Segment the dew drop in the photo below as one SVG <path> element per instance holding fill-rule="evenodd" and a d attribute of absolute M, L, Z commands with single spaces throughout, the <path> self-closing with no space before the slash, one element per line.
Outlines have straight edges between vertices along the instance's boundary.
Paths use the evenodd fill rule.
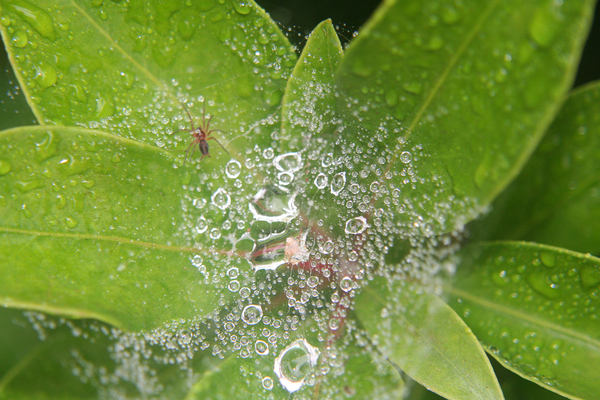
<path fill-rule="evenodd" d="M 331 187 L 331 193 L 337 196 L 342 190 L 344 188 L 346 181 L 346 176 L 345 172 L 339 172 L 332 178 Z"/>
<path fill-rule="evenodd" d="M 241 164 L 236 160 L 230 160 L 226 166 L 225 169 L 226 176 L 231 179 L 237 178 L 240 174 L 241 170 Z"/>
<path fill-rule="evenodd" d="M 271 377 L 270 377 L 267 376 L 262 379 L 262 385 L 264 389 L 268 390 L 272 390 L 273 388 L 273 381 Z"/>
<path fill-rule="evenodd" d="M 322 160 L 322 166 L 324 167 L 328 167 L 332 165 L 333 163 L 333 154 L 331 153 L 329 153 L 325 155 Z"/>
<path fill-rule="evenodd" d="M 340 322 L 338 318 L 332 318 L 331 320 L 330 318 L 328 325 L 331 330 L 334 331 L 338 329 L 340 325 Z"/>
<path fill-rule="evenodd" d="M 203 260 L 201 256 L 199 255 L 194 255 L 191 260 L 192 264 L 193 265 L 198 268 L 202 266 L 203 264 Z"/>
<path fill-rule="evenodd" d="M 269 353 L 269 348 L 266 342 L 265 342 L 261 340 L 257 340 L 255 343 L 255 349 L 256 353 L 262 356 L 264 355 L 268 355 Z"/>
<path fill-rule="evenodd" d="M 346 221 L 345 229 L 345 233 L 355 235 L 363 233 L 367 229 L 368 225 L 366 219 L 361 216 L 360 217 L 356 217 Z"/>
<path fill-rule="evenodd" d="M 272 148 L 270 147 L 268 148 L 266 148 L 263 152 L 263 157 L 266 159 L 272 159 L 274 155 L 274 152 Z"/>
<path fill-rule="evenodd" d="M 352 290 L 353 284 L 352 280 L 350 277 L 346 276 L 340 282 L 340 287 L 344 292 L 348 292 Z"/>
<path fill-rule="evenodd" d="M 403 151 L 400 155 L 400 159 L 402 163 L 407 164 L 411 162 L 412 161 L 412 157 L 411 153 L 407 151 Z"/>
<path fill-rule="evenodd" d="M 221 237 L 221 233 L 219 229 L 218 228 L 214 228 L 210 231 L 209 235 L 211 239 L 216 240 L 220 238 Z"/>
<path fill-rule="evenodd" d="M 323 189 L 327 186 L 328 182 L 328 179 L 326 175 L 322 173 L 321 173 L 315 178 L 314 182 L 315 186 L 319 189 Z"/>
<path fill-rule="evenodd" d="M 24 48 L 27 44 L 28 41 L 28 37 L 25 31 L 19 30 L 17 30 L 14 34 L 12 38 L 12 44 L 16 47 L 20 48 Z"/>
<path fill-rule="evenodd" d="M 301 168 L 302 162 L 301 157 L 299 153 L 292 152 L 290 153 L 286 153 L 278 156 L 273 159 L 273 164 L 279 171 L 286 172 L 293 172 L 297 171 Z"/>
<path fill-rule="evenodd" d="M 36 73 L 34 79 L 40 87 L 40 88 L 45 89 L 56 84 L 58 77 L 56 69 L 46 62 L 42 61 L 36 68 Z"/>
<path fill-rule="evenodd" d="M 230 196 L 229 195 L 226 190 L 222 189 L 224 188 L 218 188 L 211 197 L 211 200 L 212 204 L 221 209 L 224 210 L 228 208 L 231 202 Z"/>
<path fill-rule="evenodd" d="M 241 1 L 237 0 L 239 1 L 234 1 L 233 4 L 235 11 L 242 15 L 246 15 L 250 13 L 252 9 L 252 4 L 248 1 Z"/>
<path fill-rule="evenodd" d="M 298 339 L 282 350 L 279 356 L 275 359 L 274 366 L 274 371 L 283 387 L 291 393 L 300 389 L 303 385 L 306 377 L 309 373 L 316 365 L 319 355 L 319 350 L 315 347 L 311 345 L 304 339 Z"/>
<path fill-rule="evenodd" d="M 261 306 L 257 305 L 248 305 L 243 309 L 242 314 L 242 319 L 246 324 L 251 325 L 255 325 L 259 323 L 263 316 L 263 312 Z"/>
<path fill-rule="evenodd" d="M 178 331 L 177 337 L 178 343 L 182 346 L 184 346 L 190 344 L 192 340 L 193 334 L 189 330 L 185 329 L 182 329 Z"/>
<path fill-rule="evenodd" d="M 0 159 L 0 176 L 6 175 L 8 173 L 12 170 L 12 167 L 10 161 Z"/>
<path fill-rule="evenodd" d="M 238 291 L 240 287 L 240 283 L 236 280 L 232 280 L 228 285 L 228 289 L 232 292 L 236 292 Z"/>
<path fill-rule="evenodd" d="M 197 221 L 196 228 L 197 233 L 201 234 L 202 233 L 206 232 L 206 231 L 208 228 L 208 224 L 206 220 L 202 215 Z"/>

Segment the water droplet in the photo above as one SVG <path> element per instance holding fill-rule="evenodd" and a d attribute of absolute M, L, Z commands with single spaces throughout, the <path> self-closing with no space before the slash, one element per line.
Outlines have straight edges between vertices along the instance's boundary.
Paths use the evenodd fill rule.
<path fill-rule="evenodd" d="M 242 314 L 242 319 L 246 324 L 251 325 L 255 325 L 259 323 L 263 316 L 263 312 L 261 306 L 257 305 L 248 305 L 243 309 Z"/>
<path fill-rule="evenodd" d="M 267 376 L 262 379 L 262 385 L 264 389 L 268 390 L 272 390 L 273 388 L 273 379 Z"/>
<path fill-rule="evenodd" d="M 228 285 L 228 289 L 232 292 L 237 292 L 240 288 L 241 285 L 240 284 L 237 280 L 232 280 Z"/>
<path fill-rule="evenodd" d="M 294 392 L 300 389 L 304 383 L 306 377 L 313 367 L 315 367 L 320 353 L 318 349 L 307 342 L 306 339 L 298 339 L 286 347 L 275 360 L 274 365 L 274 371 L 279 379 L 282 386 L 289 392 Z"/>
<path fill-rule="evenodd" d="M 329 240 L 324 243 L 319 245 L 319 251 L 323 254 L 328 254 L 332 252 L 334 248 L 334 245 L 332 241 Z"/>
<path fill-rule="evenodd" d="M 527 281 L 530 285 L 534 291 L 550 299 L 558 298 L 561 294 L 561 292 L 558 284 L 554 283 L 547 274 L 542 271 L 534 271 L 527 276 Z"/>
<path fill-rule="evenodd" d="M 36 68 L 35 77 L 34 79 L 41 89 L 45 89 L 56 84 L 58 77 L 57 73 L 55 68 L 45 61 L 41 61 L 39 65 Z"/>
<path fill-rule="evenodd" d="M 403 151 L 400 155 L 400 159 L 402 163 L 407 164 L 411 162 L 412 161 L 412 157 L 411 153 L 407 151 Z"/>
<path fill-rule="evenodd" d="M 459 14 L 455 8 L 449 5 L 445 7 L 444 6 L 442 13 L 442 21 L 446 24 L 450 25 L 455 23 L 457 22 L 459 18 Z"/>
<path fill-rule="evenodd" d="M 338 329 L 340 325 L 340 320 L 337 318 L 333 318 L 329 320 L 328 325 L 331 330 L 334 331 Z"/>
<path fill-rule="evenodd" d="M 197 220 L 196 229 L 197 233 L 201 234 L 202 233 L 206 232 L 206 231 L 208 228 L 208 224 L 204 216 L 202 216 Z"/>
<path fill-rule="evenodd" d="M 221 237 L 221 233 L 219 229 L 218 228 L 214 228 L 210 231 L 209 235 L 211 239 L 216 240 L 220 238 Z"/>
<path fill-rule="evenodd" d="M 326 175 L 322 173 L 321 173 L 319 174 L 318 174 L 314 181 L 315 186 L 319 189 L 323 189 L 327 186 L 328 182 L 328 179 Z"/>
<path fill-rule="evenodd" d="M 241 164 L 236 160 L 230 160 L 226 166 L 225 169 L 226 176 L 231 179 L 237 178 L 240 174 L 241 170 Z"/>
<path fill-rule="evenodd" d="M 235 328 L 235 324 L 233 322 L 229 321 L 224 324 L 225 331 L 232 332 Z"/>
<path fill-rule="evenodd" d="M 346 176 L 345 172 L 340 172 L 335 175 L 334 176 L 332 180 L 330 190 L 331 188 L 331 193 L 337 196 L 342 190 L 344 188 L 346 181 Z"/>
<path fill-rule="evenodd" d="M 177 336 L 178 343 L 182 346 L 184 346 L 190 344 L 192 340 L 193 336 L 192 332 L 186 329 L 182 329 L 178 331 Z"/>
<path fill-rule="evenodd" d="M 246 15 L 250 13 L 252 9 L 252 5 L 250 2 L 246 1 L 241 1 L 237 0 L 239 1 L 234 1 L 233 4 L 235 11 L 242 15 Z"/>
<path fill-rule="evenodd" d="M 268 148 L 266 148 L 263 152 L 263 157 L 266 159 L 272 159 L 274 155 L 274 152 L 272 148 L 270 147 Z"/>
<path fill-rule="evenodd" d="M 286 172 L 293 172 L 297 171 L 301 168 L 302 164 L 301 155 L 298 153 L 292 152 L 290 153 L 286 153 L 278 156 L 273 159 L 273 164 L 279 171 Z"/>
<path fill-rule="evenodd" d="M 74 228 L 78 225 L 78 221 L 75 219 L 71 217 L 66 217 L 66 219 L 65 221 L 67 226 L 72 229 L 73 228 Z"/>
<path fill-rule="evenodd" d="M 347 276 L 340 281 L 340 287 L 344 292 L 348 292 L 352 290 L 353 286 L 353 283 L 351 278 Z"/>
<path fill-rule="evenodd" d="M 561 19 L 563 19 L 562 15 L 554 7 L 550 7 L 546 4 L 542 4 L 536 12 L 529 26 L 529 33 L 532 39 L 541 47 L 548 47 L 553 42 L 557 35 L 562 29 Z"/>
<path fill-rule="evenodd" d="M 230 196 L 228 195 L 227 191 L 222 188 L 218 188 L 211 197 L 211 201 L 214 205 L 223 210 L 227 209 L 229 206 L 231 202 Z"/>
<path fill-rule="evenodd" d="M 191 261 L 194 266 L 198 268 L 202 266 L 203 264 L 203 260 L 201 256 L 199 255 L 194 255 Z"/>
<path fill-rule="evenodd" d="M 420 94 L 422 90 L 422 83 L 418 82 L 410 82 L 402 85 L 402 88 L 408 92 L 414 94 Z"/>
<path fill-rule="evenodd" d="M 265 342 L 261 340 L 257 340 L 255 343 L 255 349 L 256 353 L 262 356 L 263 355 L 268 355 L 269 353 L 269 348 L 266 342 Z"/>
<path fill-rule="evenodd" d="M 546 267 L 553 268 L 556 264 L 556 257 L 554 253 L 542 252 L 540 256 L 540 258 L 542 262 Z"/>
<path fill-rule="evenodd" d="M 319 282 L 319 278 L 316 276 L 310 276 L 307 280 L 307 285 L 311 288 L 315 288 L 318 286 Z"/>
<path fill-rule="evenodd" d="M 10 162 L 10 161 L 0 159 L 0 176 L 6 175 L 8 173 L 12 170 L 12 166 Z"/>
<path fill-rule="evenodd" d="M 443 44 L 443 40 L 440 36 L 434 35 L 436 36 L 431 37 L 426 47 L 427 50 L 432 51 L 436 51 L 442 48 Z"/>
<path fill-rule="evenodd" d="M 17 30 L 14 34 L 12 38 L 12 44 L 16 47 L 20 48 L 24 48 L 27 44 L 28 41 L 28 37 L 25 31 L 19 30 Z"/>
<path fill-rule="evenodd" d="M 333 164 L 333 154 L 331 153 L 326 153 L 322 160 L 322 166 L 324 167 L 328 167 Z"/>
<path fill-rule="evenodd" d="M 48 13 L 40 8 L 25 1 L 21 1 L 16 5 L 9 5 L 8 7 L 17 14 L 25 21 L 29 24 L 43 37 L 50 40 L 55 40 L 55 34 L 52 19 Z"/>
<path fill-rule="evenodd" d="M 279 184 L 283 186 L 287 186 L 292 182 L 294 178 L 294 174 L 293 174 L 289 172 L 280 172 L 277 177 L 278 177 Z"/>
<path fill-rule="evenodd" d="M 361 216 L 360 217 L 356 217 L 346 221 L 345 229 L 345 233 L 355 235 L 363 233 L 367 229 L 368 225 L 366 219 Z"/>

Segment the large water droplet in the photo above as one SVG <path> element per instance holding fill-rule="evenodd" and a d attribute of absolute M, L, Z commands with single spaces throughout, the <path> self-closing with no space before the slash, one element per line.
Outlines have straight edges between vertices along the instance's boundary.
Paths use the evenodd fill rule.
<path fill-rule="evenodd" d="M 273 159 L 273 164 L 279 171 L 286 172 L 293 172 L 297 171 L 301 168 L 302 162 L 300 153 L 292 152 L 290 153 L 286 153 L 278 156 Z"/>
<path fill-rule="evenodd" d="M 345 172 L 340 172 L 335 175 L 334 176 L 331 183 L 331 193 L 337 196 L 342 190 L 344 188 L 346 181 L 346 176 Z"/>
<path fill-rule="evenodd" d="M 230 161 L 229 161 L 225 168 L 225 172 L 227 177 L 231 179 L 237 178 L 240 174 L 241 170 L 241 164 L 236 160 L 232 160 Z"/>
<path fill-rule="evenodd" d="M 227 209 L 229 206 L 231 202 L 230 196 L 228 195 L 227 191 L 222 188 L 218 188 L 211 197 L 211 201 L 214 205 L 223 210 Z"/>
<path fill-rule="evenodd" d="M 367 229 L 368 225 L 366 219 L 361 216 L 360 217 L 356 217 L 346 221 L 345 229 L 345 233 L 355 235 L 363 233 Z"/>
<path fill-rule="evenodd" d="M 12 170 L 12 166 L 9 160 L 0 160 L 0 176 L 4 175 L 8 173 Z"/>
<path fill-rule="evenodd" d="M 242 314 L 242 319 L 246 324 L 251 325 L 255 325 L 259 323 L 263 316 L 263 312 L 261 306 L 257 305 L 248 305 L 243 309 Z"/>
<path fill-rule="evenodd" d="M 315 186 L 319 189 L 323 189 L 327 186 L 328 182 L 328 179 L 326 175 L 322 173 L 321 173 L 319 174 L 318 174 L 314 181 Z"/>
<path fill-rule="evenodd" d="M 412 158 L 412 157 L 411 153 L 407 151 L 403 151 L 400 155 L 400 159 L 402 163 L 407 164 L 411 162 Z"/>
<path fill-rule="evenodd" d="M 300 389 L 304 383 L 306 377 L 309 373 L 316 365 L 320 353 L 318 349 L 307 342 L 306 339 L 298 339 L 286 347 L 275 360 L 274 365 L 274 371 L 283 387 L 290 392 L 294 392 Z"/>
<path fill-rule="evenodd" d="M 257 340 L 255 343 L 255 350 L 257 354 L 262 355 L 268 355 L 269 353 L 269 348 L 266 342 L 265 342 L 261 340 Z"/>
<path fill-rule="evenodd" d="M 252 9 L 252 4 L 248 1 L 241 1 L 237 0 L 239 1 L 234 1 L 233 4 L 235 11 L 242 15 L 246 15 L 250 13 Z"/>

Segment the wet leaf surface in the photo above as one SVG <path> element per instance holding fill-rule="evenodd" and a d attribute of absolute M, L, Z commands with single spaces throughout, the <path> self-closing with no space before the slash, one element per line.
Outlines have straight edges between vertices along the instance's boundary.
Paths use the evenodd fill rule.
<path fill-rule="evenodd" d="M 521 242 L 491 242 L 468 247 L 461 251 L 462 260 L 452 284 L 446 288 L 450 305 L 465 321 L 484 345 L 489 353 L 514 372 L 551 390 L 571 398 L 592 399 L 598 398 L 600 377 L 600 345 L 597 298 L 600 288 L 600 259 L 562 249 L 536 244 Z"/>
<path fill-rule="evenodd" d="M 478 341 L 465 324 L 445 303 L 435 296 L 400 282 L 386 282 L 382 279 L 377 279 L 364 288 L 356 303 L 356 314 L 367 332 L 380 351 L 409 376 L 424 386 L 448 399 L 500 399 L 504 398 L 489 362 Z"/>
<path fill-rule="evenodd" d="M 600 83 L 593 83 L 571 94 L 539 146 L 519 176 L 493 204 L 492 213 L 473 225 L 474 237 L 495 239 L 528 240 L 566 248 L 585 253 L 600 254 L 600 234 L 597 227 L 600 222 L 600 177 L 598 168 L 600 141 L 600 116 L 597 111 L 600 107 Z"/>
<path fill-rule="evenodd" d="M 369 154 L 373 164 L 382 164 L 380 169 L 393 175 L 388 182 L 402 189 L 407 174 L 417 176 L 413 181 L 418 190 L 408 193 L 412 209 L 400 217 L 401 221 L 412 213 L 428 215 L 425 232 L 451 231 L 474 217 L 473 207 L 487 205 L 517 174 L 550 123 L 572 81 L 593 10 L 594 1 L 555 4 L 546 0 L 524 3 L 517 1 L 474 2 L 458 6 L 451 2 L 430 1 L 422 2 L 387 1 L 379 8 L 348 48 L 336 74 L 336 82 L 339 86 L 338 107 L 350 129 L 342 134 L 357 145 L 374 148 Z"/>

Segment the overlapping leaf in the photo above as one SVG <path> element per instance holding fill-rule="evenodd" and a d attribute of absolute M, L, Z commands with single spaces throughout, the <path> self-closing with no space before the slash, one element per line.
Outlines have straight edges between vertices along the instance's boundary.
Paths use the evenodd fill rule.
<path fill-rule="evenodd" d="M 407 284 L 396 282 L 386 284 L 385 279 L 378 279 L 370 283 L 357 298 L 356 313 L 359 319 L 381 352 L 397 365 L 410 377 L 431 390 L 449 399 L 503 399 L 502 393 L 489 362 L 477 340 L 464 323 L 445 303 L 435 296 L 422 292 Z"/>
<path fill-rule="evenodd" d="M 419 222 L 419 215 L 429 227 L 426 231 L 435 232 L 451 230 L 473 217 L 473 205 L 485 206 L 503 189 L 518 172 L 550 123 L 572 81 L 593 10 L 594 1 L 556 3 L 548 0 L 471 2 L 458 4 L 452 1 L 435 1 L 417 2 L 395 0 L 384 2 L 348 48 L 335 77 L 340 91 L 339 108 L 350 128 L 343 134 L 362 148 L 376 148 L 371 153 L 372 164 L 384 163 L 381 169 L 393 174 L 382 181 L 403 191 L 411 198 L 412 213 L 399 216 Z"/>
<path fill-rule="evenodd" d="M 600 326 L 598 315 L 598 295 L 600 291 L 600 259 L 552 247 L 522 242 L 491 242 L 468 247 L 461 251 L 463 259 L 452 284 L 446 289 L 450 299 L 449 304 L 462 316 L 491 355 L 518 374 L 562 395 L 576 399 L 597 399 L 600 392 Z"/>
<path fill-rule="evenodd" d="M 476 222 L 473 228 L 475 237 L 488 237 L 492 239 L 528 240 L 562 247 L 581 252 L 598 254 L 600 250 L 600 231 L 596 228 L 600 222 L 600 178 L 598 166 L 600 143 L 600 84 L 595 83 L 576 91 L 569 97 L 538 148 L 520 175 L 494 203 L 491 214 L 484 219 Z"/>

